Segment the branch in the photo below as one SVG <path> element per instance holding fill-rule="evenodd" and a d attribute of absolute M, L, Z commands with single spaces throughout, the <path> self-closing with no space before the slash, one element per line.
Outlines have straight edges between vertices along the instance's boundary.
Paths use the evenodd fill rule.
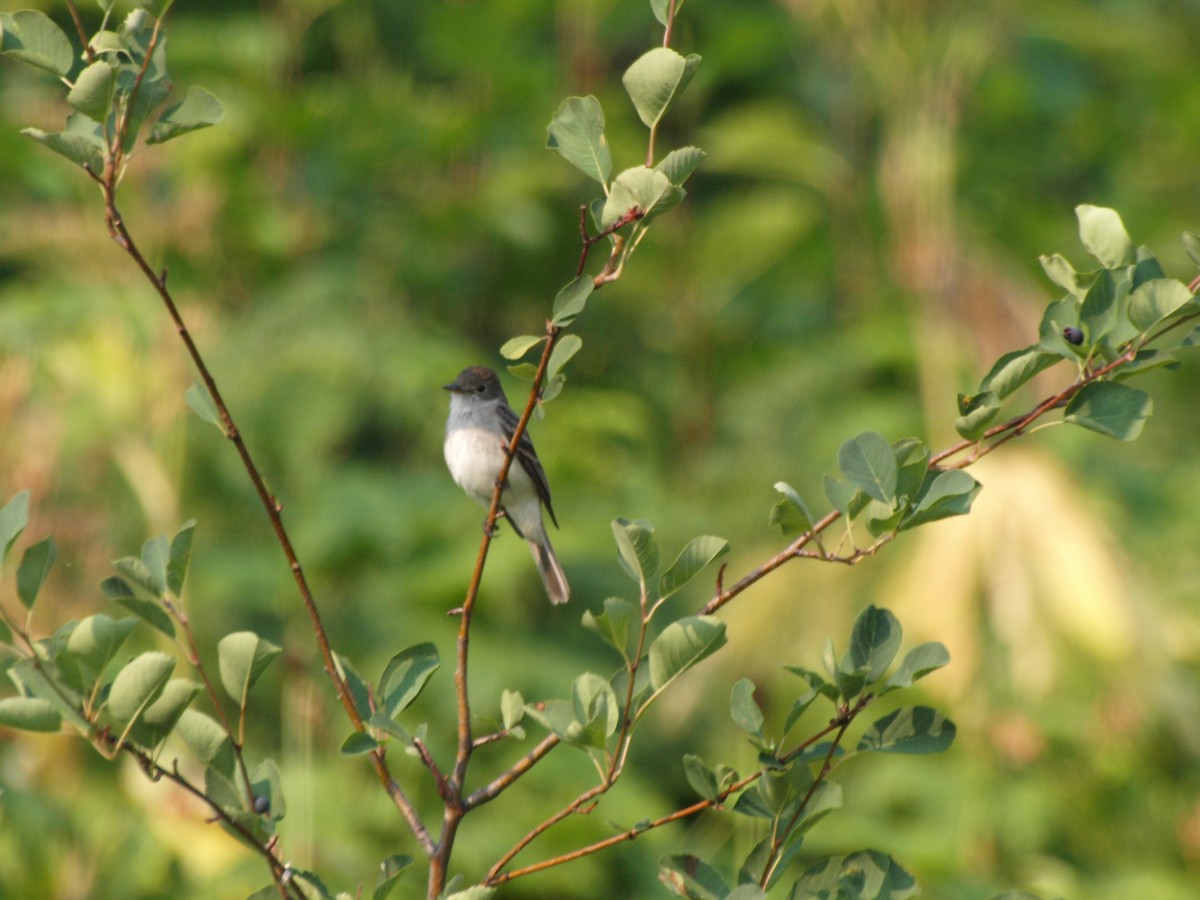
<path fill-rule="evenodd" d="M 714 798 L 701 800 L 647 823 L 642 823 L 618 834 L 567 853 L 502 874 L 498 870 L 516 855 L 514 851 L 490 870 L 483 884 L 494 887 L 517 878 L 543 871 L 607 849 L 621 843 L 635 839 L 647 831 L 688 818 L 706 810 L 720 808 L 727 798 L 749 786 L 762 777 L 764 771 L 760 770 L 732 783 Z M 834 719 L 825 727 L 808 738 L 787 754 L 781 757 L 781 761 L 789 762 L 818 741 L 843 727 L 843 720 L 848 714 L 852 721 L 873 698 L 865 694 L 855 709 Z"/>
<path fill-rule="evenodd" d="M 1182 322 L 1200 318 L 1200 314 L 1184 317 L 1159 331 L 1138 346 L 1130 345 L 1120 357 L 1104 366 L 1086 373 L 1061 391 L 1045 399 L 1026 412 L 987 430 L 979 440 L 963 440 L 931 456 L 928 469 L 937 470 L 953 468 L 965 469 L 1009 441 L 1027 434 L 1029 426 L 1053 410 L 1063 407 L 1085 386 L 1112 374 L 1135 359 L 1137 351 Z M 869 547 L 855 551 L 847 557 L 832 556 L 822 553 L 805 552 L 805 548 L 844 515 L 833 509 L 786 548 L 740 579 L 726 590 L 718 586 L 717 591 L 700 611 L 706 615 L 716 612 L 748 588 L 791 560 L 801 558 L 855 564 L 865 556 L 875 553 L 887 540 L 877 541 Z M 948 460 L 969 450 L 973 451 L 957 462 L 946 464 Z"/>

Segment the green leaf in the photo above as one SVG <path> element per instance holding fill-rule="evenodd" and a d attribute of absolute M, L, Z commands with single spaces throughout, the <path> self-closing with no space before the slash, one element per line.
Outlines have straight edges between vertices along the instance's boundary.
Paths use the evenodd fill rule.
<path fill-rule="evenodd" d="M 706 155 L 704 151 L 699 148 L 689 146 L 670 151 L 653 169 L 665 175 L 672 184 L 681 186 L 704 159 Z"/>
<path fill-rule="evenodd" d="M 838 454 L 839 467 L 848 481 L 870 497 L 888 504 L 894 502 L 898 471 L 895 455 L 889 442 L 881 435 L 875 432 L 865 432 L 843 443 Z"/>
<path fill-rule="evenodd" d="M 817 698 L 823 695 L 816 685 L 811 685 L 807 692 L 794 700 L 784 723 L 783 734 L 786 735 Z M 814 676 L 821 685 L 826 683 L 813 673 L 807 673 Z M 832 690 L 836 698 L 836 689 Z"/>
<path fill-rule="evenodd" d="M 911 649 L 906 655 L 900 666 L 888 679 L 885 688 L 879 694 L 886 694 L 893 690 L 910 687 L 914 682 L 949 663 L 951 657 L 944 645 L 939 642 L 925 642 Z"/>
<path fill-rule="evenodd" d="M 596 674 L 588 672 L 579 676 L 573 684 L 571 704 L 574 721 L 567 728 L 565 738 L 569 743 L 603 750 L 606 746 L 607 738 L 614 734 L 620 723 L 620 704 L 612 687 L 607 680 Z"/>
<path fill-rule="evenodd" d="M 629 624 L 634 614 L 634 606 L 625 600 L 617 597 L 609 597 L 604 602 L 604 612 L 595 615 L 589 611 L 584 611 L 582 624 L 628 659 Z"/>
<path fill-rule="evenodd" d="M 154 602 L 140 598 L 123 578 L 113 575 L 101 582 L 100 587 L 102 593 L 109 599 L 123 606 L 132 612 L 139 618 L 173 640 L 175 634 L 173 622 L 163 608 Z"/>
<path fill-rule="evenodd" d="M 58 76 L 67 76 L 74 62 L 75 55 L 67 36 L 51 19 L 41 12 L 30 10 L 24 10 L 13 13 L 0 14 L 0 54 L 8 55 Z"/>
<path fill-rule="evenodd" d="M 12 664 L 8 669 L 7 674 L 22 696 L 35 697 L 50 703 L 65 721 L 83 733 L 88 733 L 92 726 L 79 712 L 82 706 L 82 697 L 58 678 L 53 666 L 46 663 L 51 654 L 46 646 L 47 641 L 38 641 L 35 645 L 35 652 L 39 659 L 23 658 Z M 68 628 L 75 623 L 69 623 Z"/>
<path fill-rule="evenodd" d="M 931 455 L 928 445 L 916 438 L 905 438 L 894 442 L 892 447 L 898 466 L 897 486 L 896 491 L 898 500 L 906 501 L 905 505 L 912 502 L 917 496 L 928 472 L 928 466 Z"/>
<path fill-rule="evenodd" d="M 200 419 L 215 426 L 224 433 L 225 429 L 217 406 L 206 388 L 198 383 L 194 383 L 185 393 L 185 399 L 188 405 Z"/>
<path fill-rule="evenodd" d="M 98 122 L 103 122 L 107 120 L 112 109 L 117 70 L 115 65 L 105 60 L 98 60 L 85 68 L 78 76 L 74 85 L 67 95 L 67 102 L 79 112 Z"/>
<path fill-rule="evenodd" d="M 533 347 L 545 340 L 545 336 L 523 335 L 508 340 L 500 348 L 501 355 L 507 359 L 520 359 Z"/>
<path fill-rule="evenodd" d="M 1023 349 L 1006 353 L 996 362 L 980 384 L 980 392 L 992 392 L 997 398 L 1004 399 L 1039 373 L 1060 360 L 1058 355 L 1042 350 L 1039 346 L 1035 345 Z"/>
<path fill-rule="evenodd" d="M 755 685 L 750 679 L 742 678 L 733 686 L 730 704 L 732 719 L 737 726 L 748 733 L 757 737 L 762 737 L 762 727 L 765 719 L 762 712 L 754 698 Z"/>
<path fill-rule="evenodd" d="M 108 696 L 107 705 L 109 713 L 116 722 L 123 726 L 135 721 L 162 693 L 176 664 L 175 659 L 161 652 L 151 651 L 142 654 L 123 667 L 115 678 Z"/>
<path fill-rule="evenodd" d="M 850 516 L 850 509 L 860 492 L 851 484 L 844 480 L 835 479 L 825 474 L 823 482 L 824 491 L 828 500 L 835 508 L 845 515 Z"/>
<path fill-rule="evenodd" d="M 656 47 L 645 53 L 628 68 L 623 76 L 622 81 L 643 123 L 651 129 L 656 126 L 672 102 L 687 87 L 701 60 L 700 56 L 693 54 L 686 57 L 667 47 Z"/>
<path fill-rule="evenodd" d="M 143 546 L 143 558 L 127 557 L 114 561 L 114 566 L 126 582 L 135 592 L 140 589 L 143 594 L 159 600 L 165 591 L 165 561 L 161 571 L 157 573 L 148 566 L 145 560 L 148 556 L 153 563 L 154 552 L 151 541 Z"/>
<path fill-rule="evenodd" d="M 660 692 L 668 683 L 724 645 L 726 641 L 725 624 L 720 620 L 710 616 L 690 616 L 669 624 L 652 643 L 649 652 L 649 663 L 651 684 L 656 692 Z"/>
<path fill-rule="evenodd" d="M 907 900 L 920 892 L 912 876 L 886 855 L 870 849 L 842 857 L 830 857 L 809 867 L 793 887 L 792 900 L 808 900 L 812 898 L 834 898 L 850 900 Z"/>
<path fill-rule="evenodd" d="M 281 652 L 281 648 L 249 631 L 228 634 L 218 642 L 218 657 L 220 678 L 225 691 L 241 708 L 245 708 L 250 689 L 265 669 Z"/>
<path fill-rule="evenodd" d="M 715 772 L 699 756 L 688 754 L 683 757 L 683 763 L 686 777 L 690 786 L 705 800 L 716 801 L 722 789 Z"/>
<path fill-rule="evenodd" d="M 176 731 L 184 741 L 192 752 L 202 763 L 228 778 L 234 776 L 235 760 L 230 736 L 225 731 L 213 718 L 204 713 L 188 708 L 183 711 L 176 725 Z"/>
<path fill-rule="evenodd" d="M 36 128 L 24 128 L 21 133 L 33 138 L 43 144 L 49 149 L 76 164 L 87 168 L 94 174 L 99 175 L 103 172 L 105 147 L 103 135 L 100 125 L 90 118 L 79 113 L 73 113 L 68 119 L 65 131 L 57 133 L 48 133 Z"/>
<path fill-rule="evenodd" d="M 334 653 L 335 668 L 339 676 L 345 681 L 348 690 L 356 708 L 362 718 L 367 721 L 372 715 L 370 688 L 353 667 L 349 660 L 339 654 Z"/>
<path fill-rule="evenodd" d="M 602 228 L 608 228 L 631 209 L 636 208 L 642 212 L 642 224 L 646 223 L 654 217 L 676 205 L 687 195 L 683 188 L 672 184 L 665 174 L 643 166 L 638 166 L 622 171 L 613 182 L 610 193 L 603 206 L 600 223 Z"/>
<path fill-rule="evenodd" d="M 111 30 L 103 29 L 93 34 L 89 41 L 89 46 L 96 54 L 101 55 L 109 53 L 116 54 L 122 54 L 128 60 L 132 60 L 132 54 L 130 46 L 120 34 Z M 106 5 L 111 6 L 114 0 Z M 102 7 L 106 4 L 102 2 Z"/>
<path fill-rule="evenodd" d="M 1052 282 L 1068 291 L 1072 296 L 1080 298 L 1084 296 L 1094 277 L 1094 273 L 1081 274 L 1076 272 L 1072 265 L 1063 257 L 1057 253 L 1051 256 L 1040 256 L 1039 260 L 1043 269 Z"/>
<path fill-rule="evenodd" d="M 177 597 L 182 594 L 183 587 L 190 562 L 194 534 L 195 520 L 190 520 L 185 523 L 171 540 L 166 571 L 166 585 L 168 590 Z"/>
<path fill-rule="evenodd" d="M 61 726 L 61 717 L 55 706 L 48 701 L 34 697 L 9 697 L 0 700 L 0 725 L 19 730 L 38 732 L 57 732 Z"/>
<path fill-rule="evenodd" d="M 28 508 L 30 495 L 28 491 L 20 491 L 0 511 L 0 568 L 1 570 L 13 545 L 23 532 L 28 522 Z"/>
<path fill-rule="evenodd" d="M 1002 405 L 1000 399 L 990 391 L 972 395 L 962 394 L 957 395 L 959 415 L 955 422 L 955 428 L 962 437 L 968 440 L 979 440 L 996 417 Z"/>
<path fill-rule="evenodd" d="M 677 896 L 693 900 L 725 900 L 729 893 L 729 889 L 715 868 L 697 857 L 690 855 L 675 855 L 665 857 L 660 860 L 659 880 Z"/>
<path fill-rule="evenodd" d="M 183 713 L 197 693 L 201 690 L 201 685 L 188 679 L 174 678 L 167 682 L 158 698 L 151 703 L 133 725 L 129 733 L 134 741 L 146 747 L 153 747 L 165 740 L 175 727 Z"/>
<path fill-rule="evenodd" d="M 455 890 L 454 892 L 445 894 L 440 900 L 487 900 L 493 896 L 496 892 L 496 888 L 486 887 L 482 885 L 476 885 L 462 890 Z"/>
<path fill-rule="evenodd" d="M 670 0 L 650 0 L 650 5 L 653 13 L 658 22 L 664 26 L 668 24 L 668 17 Z M 684 0 L 675 0 L 674 9 L 676 17 L 684 4 Z"/>
<path fill-rule="evenodd" d="M 606 187 L 612 168 L 611 152 L 604 132 L 605 121 L 600 102 L 593 96 L 567 98 L 559 107 L 547 129 L 548 133 L 547 147 L 558 151 L 561 156 L 590 178 Z"/>
<path fill-rule="evenodd" d="M 404 872 L 413 865 L 413 859 L 405 855 L 394 854 L 384 859 L 380 864 L 380 870 L 377 877 L 375 889 L 371 896 L 373 900 L 385 900 L 391 893 L 397 882 Z"/>
<path fill-rule="evenodd" d="M 689 542 L 676 559 L 659 580 L 659 595 L 663 600 L 672 595 L 698 574 L 710 563 L 728 551 L 729 547 L 728 542 L 721 538 L 709 535 L 702 535 Z"/>
<path fill-rule="evenodd" d="M 622 518 L 618 518 L 612 522 L 612 529 L 617 545 L 619 562 L 626 573 L 638 584 L 644 586 L 654 577 L 659 565 L 659 552 L 653 537 L 653 524 L 642 520 L 631 522 Z"/>
<path fill-rule="evenodd" d="M 1117 288 L 1112 272 L 1108 270 L 1100 272 L 1087 294 L 1080 309 L 1080 322 L 1084 329 L 1087 341 L 1093 346 L 1110 331 L 1117 322 Z"/>
<path fill-rule="evenodd" d="M 1152 280 L 1166 278 L 1166 274 L 1157 259 L 1148 248 L 1139 247 L 1137 253 L 1138 260 L 1133 270 L 1131 287 L 1135 290 L 1143 284 Z"/>
<path fill-rule="evenodd" d="M 506 689 L 501 694 L 501 708 L 502 722 L 505 729 L 510 730 L 520 722 L 524 716 L 524 709 L 525 705 L 523 697 L 519 692 Z"/>
<path fill-rule="evenodd" d="M 552 318 L 552 324 L 559 327 L 565 327 L 570 324 L 583 312 L 587 301 L 594 289 L 594 283 L 591 277 L 584 275 L 574 279 L 562 288 L 557 294 L 553 305 Z"/>
<path fill-rule="evenodd" d="M 166 109 L 152 128 L 146 140 L 147 145 L 161 143 L 190 132 L 216 124 L 223 118 L 223 108 L 219 100 L 208 91 L 197 86 L 190 86 L 183 101 Z"/>
<path fill-rule="evenodd" d="M 902 521 L 899 527 L 901 531 L 948 517 L 967 514 L 982 487 L 972 476 L 959 469 L 941 471 L 929 470 L 921 489 L 915 498 L 908 514 Z"/>
<path fill-rule="evenodd" d="M 558 375 L 562 369 L 569 361 L 582 347 L 582 339 L 574 334 L 568 334 L 559 339 L 551 353 L 546 369 L 547 379 L 551 379 Z"/>
<path fill-rule="evenodd" d="M 141 5 L 156 18 L 161 19 L 173 4 L 174 0 L 141 0 Z"/>
<path fill-rule="evenodd" d="M 1076 207 L 1081 242 L 1090 254 L 1108 268 L 1113 268 L 1134 263 L 1134 246 L 1127 233 L 1119 215 L 1112 209 L 1087 205 L 1081 205 Z"/>
<path fill-rule="evenodd" d="M 788 483 L 778 482 L 773 487 L 784 496 L 772 507 L 769 518 L 770 523 L 778 525 L 784 535 L 807 532 L 813 528 L 813 517 L 806 504 L 799 494 Z"/>
<path fill-rule="evenodd" d="M 66 679 L 73 688 L 82 692 L 89 692 L 115 654 L 136 625 L 137 618 L 125 618 L 116 621 L 106 614 L 100 613 L 85 618 L 73 629 L 57 662 Z"/>
<path fill-rule="evenodd" d="M 867 682 L 871 683 L 882 677 L 898 652 L 902 637 L 902 629 L 898 620 L 890 611 L 869 605 L 857 616 L 852 629 L 849 650 L 850 670 L 864 673 Z"/>
<path fill-rule="evenodd" d="M 1182 235 L 1182 241 L 1185 251 L 1194 264 L 1200 267 L 1200 235 L 1186 230 Z"/>
<path fill-rule="evenodd" d="M 1146 420 L 1153 410 L 1153 402 L 1145 392 L 1121 383 L 1106 381 L 1096 381 L 1085 385 L 1069 402 L 1064 415 L 1064 420 L 1117 439 L 1125 441 L 1135 440 L 1140 435 Z"/>
<path fill-rule="evenodd" d="M 1146 281 L 1134 290 L 1131 296 L 1129 310 L 1129 317 L 1134 326 L 1141 332 L 1149 331 L 1152 327 L 1166 319 L 1194 300 L 1192 292 L 1181 282 L 1175 279 L 1157 278 Z"/>
<path fill-rule="evenodd" d="M 364 732 L 354 731 L 344 740 L 340 748 L 341 753 L 348 756 L 361 755 L 372 752 L 380 746 L 376 740 Z"/>
<path fill-rule="evenodd" d="M 431 676 L 440 666 L 440 660 L 436 647 L 431 643 L 426 642 L 405 649 L 395 654 L 388 663 L 380 680 L 380 694 L 384 710 L 389 717 L 394 717 L 414 702 Z"/>
<path fill-rule="evenodd" d="M 167 570 L 170 558 L 170 549 L 168 541 L 164 534 L 145 542 L 141 552 L 141 560 L 149 580 L 138 582 L 150 592 L 157 596 L 162 597 L 167 593 Z"/>
<path fill-rule="evenodd" d="M 952 743 L 956 733 L 956 726 L 935 709 L 923 705 L 899 709 L 878 720 L 869 727 L 860 740 L 856 750 L 910 754 L 927 754 L 945 751 Z"/>
<path fill-rule="evenodd" d="M 49 536 L 28 548 L 23 555 L 17 571 L 16 582 L 18 597 L 27 609 L 32 608 L 49 572 L 57 557 L 57 547 L 52 537 Z"/>

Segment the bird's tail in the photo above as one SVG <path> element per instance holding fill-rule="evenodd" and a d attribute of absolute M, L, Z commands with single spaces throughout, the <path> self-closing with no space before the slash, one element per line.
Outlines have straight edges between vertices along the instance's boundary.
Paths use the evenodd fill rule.
<path fill-rule="evenodd" d="M 552 604 L 566 603 L 570 595 L 570 588 L 562 568 L 543 528 L 537 540 L 528 541 L 533 556 L 545 587 L 546 592 Z"/>

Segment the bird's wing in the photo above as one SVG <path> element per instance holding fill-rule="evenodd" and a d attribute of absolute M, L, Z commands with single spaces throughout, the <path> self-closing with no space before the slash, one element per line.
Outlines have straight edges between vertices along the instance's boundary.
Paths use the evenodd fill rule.
<path fill-rule="evenodd" d="M 559 526 L 552 506 L 550 492 L 545 472 L 537 456 L 527 430 L 521 436 L 516 453 L 516 459 L 530 478 L 541 501 L 548 512 L 555 526 Z M 506 405 L 501 404 L 498 408 L 502 426 L 506 441 L 510 442 L 519 420 L 515 412 Z"/>

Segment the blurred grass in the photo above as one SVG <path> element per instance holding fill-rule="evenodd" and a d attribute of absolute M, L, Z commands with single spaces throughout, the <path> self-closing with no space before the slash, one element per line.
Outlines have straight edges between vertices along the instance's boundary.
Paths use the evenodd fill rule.
<path fill-rule="evenodd" d="M 521 542 L 503 532 L 488 567 L 475 642 L 475 704 L 493 716 L 505 686 L 532 698 L 564 696 L 575 673 L 615 667 L 577 617 L 628 587 L 615 564 L 608 524 L 616 515 L 653 520 L 668 559 L 697 532 L 732 540 L 727 583 L 782 545 L 765 521 L 776 479 L 792 482 L 816 508 L 840 442 L 864 429 L 950 442 L 956 390 L 969 390 L 995 354 L 1029 342 L 1050 290 L 1035 257 L 1057 251 L 1082 264 L 1071 208 L 1082 201 L 1114 206 L 1174 276 L 1190 274 L 1177 233 L 1197 226 L 1193 152 L 1200 130 L 1189 72 L 1200 32 L 1195 3 L 908 3 L 883 10 L 848 0 L 729 3 L 687 5 L 675 44 L 705 60 L 659 143 L 708 149 L 684 206 L 659 221 L 623 278 L 590 301 L 568 387 L 533 430 L 564 528 L 554 537 L 579 601 L 549 610 Z M 468 363 L 500 364 L 496 348 L 511 334 L 536 331 L 578 257 L 577 206 L 591 195 L 569 167 L 543 149 L 547 120 L 566 94 L 596 93 L 604 106 L 618 168 L 640 162 L 645 138 L 620 89 L 620 71 L 655 39 L 645 4 L 574 0 L 402 5 L 377 2 L 182 5 L 171 13 L 170 66 L 177 85 L 203 84 L 226 103 L 222 125 L 136 157 L 121 208 L 150 260 L 169 267 L 172 286 L 285 515 L 337 646 L 373 679 L 396 649 L 427 639 L 452 657 L 453 622 L 475 552 L 480 513 L 444 473 L 440 448 L 446 401 L 440 386 Z M 862 760 L 839 772 L 848 803 L 811 835 L 813 853 L 880 847 L 911 867 L 931 897 L 980 898 L 1015 885 L 1069 897 L 1186 898 L 1200 876 L 1197 564 L 1197 362 L 1147 377 L 1158 414 L 1133 446 L 1055 428 L 992 460 L 976 515 L 917 532 L 853 571 L 792 565 L 729 608 L 731 647 L 680 684 L 675 704 L 652 717 L 627 781 L 594 816 L 573 821 L 517 859 L 527 863 L 689 801 L 681 753 L 753 767 L 753 755 L 728 726 L 727 690 L 742 675 L 759 681 L 766 706 L 781 719 L 795 690 L 778 663 L 812 664 L 868 601 L 897 610 L 912 642 L 943 639 L 956 661 L 925 688 L 960 726 L 958 745 L 943 759 Z M 36 617 L 41 630 L 102 608 L 97 582 L 147 538 L 199 520 L 188 603 L 205 647 L 230 630 L 253 627 L 287 647 L 287 662 L 258 693 L 250 746 L 281 761 L 290 798 L 283 840 L 289 857 L 343 888 L 370 881 L 379 857 L 415 850 L 366 768 L 335 753 L 344 733 L 282 558 L 228 443 L 181 403 L 193 376 L 151 292 L 106 237 L 92 185 L 17 130 L 59 127 L 66 107 L 50 80 L 5 59 L 0 87 L 0 488 L 34 491 L 33 540 L 52 530 L 63 556 Z M 247 894 L 265 875 L 174 794 L 96 759 L 73 741 L 5 735 L 0 755 L 0 892 L 7 896 L 205 897 Z M 752 836 L 708 817 L 508 887 L 505 896 L 656 897 L 655 859 L 695 847 L 730 862 Z M 564 750 L 467 826 L 457 862 L 470 880 L 529 827 L 587 783 L 582 758 Z M 449 752 L 451 683 L 443 670 L 413 712 L 430 720 L 434 752 Z M 425 810 L 437 804 L 415 765 L 395 756 Z M 480 780 L 522 749 L 495 747 L 479 755 Z M 682 612 L 703 602 L 696 587 L 672 603 Z"/>

